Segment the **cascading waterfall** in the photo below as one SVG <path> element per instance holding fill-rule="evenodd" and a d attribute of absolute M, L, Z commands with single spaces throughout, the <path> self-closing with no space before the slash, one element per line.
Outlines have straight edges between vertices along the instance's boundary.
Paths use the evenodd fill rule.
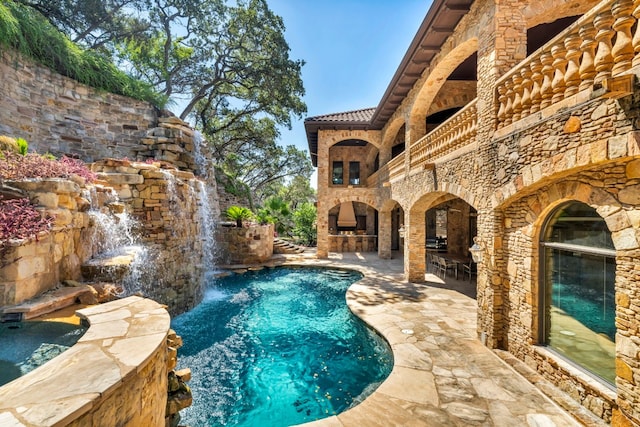
<path fill-rule="evenodd" d="M 92 188 L 90 191 L 86 191 L 84 195 L 91 203 L 91 208 L 88 213 L 94 225 L 92 239 L 93 252 L 96 254 L 107 254 L 124 246 L 133 246 L 137 244 L 139 240 L 135 230 L 139 225 L 137 221 L 131 217 L 119 200 L 117 193 L 112 189 L 107 189 L 102 193 L 105 197 L 104 206 L 100 207 L 96 189 Z"/>
<path fill-rule="evenodd" d="M 212 270 L 214 267 L 214 262 L 216 254 L 217 245 L 214 236 L 215 228 L 214 213 L 209 192 L 206 185 L 203 181 L 198 180 L 197 183 L 199 195 L 198 212 L 201 222 L 200 233 L 203 243 L 203 265 L 205 270 Z"/>
<path fill-rule="evenodd" d="M 218 205 L 215 197 L 217 193 L 211 160 L 207 159 L 203 152 L 205 141 L 201 133 L 195 130 L 193 137 L 194 153 L 194 159 L 200 173 L 205 177 L 205 181 L 198 181 L 199 199 L 199 207 L 198 211 L 201 222 L 201 227 L 200 231 L 203 242 L 203 263 L 205 270 L 211 271 L 215 269 L 215 261 L 217 254 L 217 245 L 214 236 L 216 224 L 216 219 L 220 214 Z"/>
<path fill-rule="evenodd" d="M 147 266 L 148 250 L 140 243 L 140 239 L 136 230 L 140 224 L 129 213 L 125 207 L 119 200 L 117 193 L 112 189 L 103 189 L 100 194 L 105 199 L 101 200 L 94 186 L 83 194 L 86 199 L 90 201 L 91 207 L 88 212 L 93 226 L 91 237 L 92 251 L 96 260 L 112 258 L 118 256 L 129 256 L 132 260 L 129 266 L 128 275 L 122 280 L 123 296 L 142 291 L 144 287 L 142 280 L 145 275 L 145 270 Z"/>

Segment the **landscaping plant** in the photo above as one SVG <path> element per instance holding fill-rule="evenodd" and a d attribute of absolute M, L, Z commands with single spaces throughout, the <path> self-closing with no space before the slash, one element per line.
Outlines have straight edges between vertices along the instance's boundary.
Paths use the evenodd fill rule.
<path fill-rule="evenodd" d="M 245 207 L 235 206 L 235 205 L 228 208 L 226 212 L 227 218 L 233 221 L 236 221 L 236 227 L 243 227 L 243 221 L 249 220 L 254 217 L 252 211 Z"/>

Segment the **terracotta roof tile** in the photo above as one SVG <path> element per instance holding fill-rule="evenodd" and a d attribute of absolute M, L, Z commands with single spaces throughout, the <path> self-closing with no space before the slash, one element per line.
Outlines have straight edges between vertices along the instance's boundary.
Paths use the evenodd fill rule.
<path fill-rule="evenodd" d="M 327 122 L 331 123 L 336 122 L 350 122 L 369 123 L 376 109 L 377 108 L 369 108 L 365 109 L 362 109 L 316 116 L 306 118 L 304 122 Z"/>

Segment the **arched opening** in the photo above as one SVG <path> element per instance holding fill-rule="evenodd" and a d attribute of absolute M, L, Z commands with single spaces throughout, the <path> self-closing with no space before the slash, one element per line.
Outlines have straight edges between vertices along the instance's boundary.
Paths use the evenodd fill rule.
<path fill-rule="evenodd" d="M 527 30 L 527 56 L 531 55 L 534 52 L 558 34 L 566 29 L 570 25 L 578 19 L 582 15 L 575 15 L 577 16 L 572 16 L 561 18 L 549 23 L 543 23 L 535 26 Z"/>
<path fill-rule="evenodd" d="M 348 139 L 340 142 L 329 148 L 329 163 L 331 170 L 329 186 L 335 187 L 346 186 L 366 186 L 367 178 L 377 170 L 377 166 L 373 160 L 378 154 L 378 149 L 372 144 L 359 139 Z"/>
<path fill-rule="evenodd" d="M 405 141 L 406 125 L 403 125 L 398 131 L 394 140 L 393 144 L 391 148 L 391 157 L 392 159 L 404 152 L 405 148 Z"/>
<path fill-rule="evenodd" d="M 597 376 L 611 385 L 615 384 L 615 267 L 615 251 L 611 235 L 603 218 L 592 207 L 580 202 L 571 202 L 558 207 L 549 217 L 541 235 L 541 293 L 540 307 L 543 311 L 540 316 L 541 342 L 579 367 Z"/>
<path fill-rule="evenodd" d="M 329 239 L 329 250 L 333 252 L 373 252 L 377 251 L 378 210 L 364 203 L 359 202 L 345 201 L 331 208 L 328 213 Z"/>

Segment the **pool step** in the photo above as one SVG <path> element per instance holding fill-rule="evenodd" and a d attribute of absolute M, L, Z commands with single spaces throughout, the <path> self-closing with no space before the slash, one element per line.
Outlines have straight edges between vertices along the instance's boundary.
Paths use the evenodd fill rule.
<path fill-rule="evenodd" d="M 274 254 L 298 254 L 303 253 L 307 250 L 305 247 L 291 243 L 279 238 L 274 238 Z"/>
<path fill-rule="evenodd" d="M 15 306 L 5 307 L 0 311 L 0 318 L 4 321 L 9 321 L 14 318 L 19 317 L 23 320 L 27 320 L 62 309 L 80 302 L 93 299 L 93 291 L 87 284 L 73 287 L 63 287 L 44 294 Z"/>
<path fill-rule="evenodd" d="M 120 248 L 110 253 L 101 255 L 95 258 L 91 259 L 84 263 L 81 267 L 82 275 L 86 281 L 100 282 L 112 282 L 121 283 L 130 272 L 133 263 L 142 249 L 136 246 L 129 246 Z"/>

